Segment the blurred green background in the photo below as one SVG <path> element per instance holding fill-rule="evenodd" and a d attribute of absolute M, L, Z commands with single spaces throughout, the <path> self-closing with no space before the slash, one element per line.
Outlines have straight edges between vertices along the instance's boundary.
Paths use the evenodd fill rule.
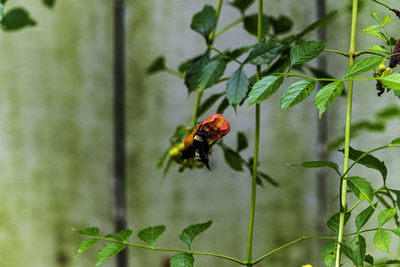
<path fill-rule="evenodd" d="M 17 5 L 25 6 L 39 24 L 16 32 L 0 32 L 0 252 L 0 267 L 94 266 L 99 245 L 73 260 L 76 250 L 83 237 L 72 231 L 73 227 L 80 229 L 95 225 L 105 232 L 113 232 L 114 198 L 112 194 L 113 142 L 112 97 L 113 23 L 113 1 L 84 0 L 58 0 L 51 11 L 38 1 L 16 0 L 7 4 L 7 8 Z M 205 50 L 202 37 L 190 29 L 191 16 L 207 3 L 215 5 L 216 1 L 160 0 L 135 1 L 126 0 L 127 120 L 127 169 L 128 225 L 135 233 L 151 225 L 165 224 L 168 228 L 157 244 L 161 247 L 185 248 L 177 236 L 189 224 L 213 220 L 213 225 L 193 245 L 194 250 L 211 251 L 242 258 L 246 255 L 250 178 L 247 172 L 235 172 L 224 162 L 222 151 L 216 148 L 211 160 L 212 170 L 189 170 L 179 174 L 174 167 L 164 180 L 156 165 L 158 158 L 168 146 L 168 140 L 177 125 L 190 122 L 194 94 L 189 95 L 182 81 L 165 73 L 149 77 L 144 72 L 153 59 L 162 54 L 166 57 L 168 65 L 175 68 L 184 60 Z M 315 172 L 285 165 L 315 159 L 317 113 L 311 98 L 280 116 L 279 92 L 262 104 L 261 169 L 278 181 L 282 186 L 274 188 L 267 184 L 258 190 L 254 255 L 259 256 L 265 252 L 303 235 L 317 235 L 316 226 L 318 215 Z M 364 119 L 374 120 L 375 113 L 387 106 L 400 104 L 391 91 L 378 99 L 373 82 L 356 84 L 353 121 Z M 304 241 L 273 256 L 258 266 L 300 266 L 307 263 L 322 267 L 319 254 L 321 241 Z M 316 19 L 315 1 L 265 1 L 264 10 L 268 15 L 287 14 L 295 20 L 293 32 L 299 31 Z M 328 1 L 328 11 L 338 9 L 340 15 L 328 28 L 327 47 L 346 51 L 348 47 L 350 26 L 349 1 Z M 400 134 L 399 116 L 388 122 L 385 133 L 365 133 L 353 140 L 352 146 L 364 150 L 388 143 Z M 245 105 L 235 114 L 231 107 L 223 115 L 231 123 L 232 133 L 223 139 L 226 144 L 236 146 L 236 131 L 245 131 L 253 141 L 253 108 L 244 113 Z M 374 22 L 368 12 L 374 10 L 381 16 L 389 15 L 388 11 L 373 3 L 364 0 L 360 15 L 357 47 L 364 50 L 376 41 L 362 33 L 362 29 Z M 129 266 L 163 266 L 163 261 L 173 254 L 129 248 Z M 329 135 L 330 141 L 343 134 L 345 99 L 340 97 L 329 109 Z M 239 26 L 219 38 L 214 45 L 218 48 L 235 48 L 257 41 Z M 392 150 L 377 154 L 388 165 L 388 185 L 400 186 L 399 151 Z M 346 58 L 328 54 L 328 71 L 334 75 L 343 75 L 348 63 Z M 335 212 L 338 181 L 332 174 L 328 182 L 330 215 Z M 219 24 L 220 28 L 238 18 L 239 12 L 225 4 Z M 212 258 L 197 256 L 197 266 L 233 266 L 230 262 Z M 380 174 L 360 168 L 358 172 L 378 186 Z M 399 21 L 393 17 L 390 34 L 400 38 Z M 388 256 L 381 252 L 373 250 L 371 241 L 368 252 L 379 259 Z M 392 242 L 390 259 L 400 254 L 397 242 Z M 342 163 L 342 154 L 333 151 L 331 160 Z M 225 91 L 222 84 L 204 94 Z M 116 266 L 111 258 L 103 266 Z M 397 0 L 385 1 L 399 8 Z M 317 35 L 311 34 L 308 39 L 315 39 Z M 235 70 L 228 68 L 227 74 Z"/>

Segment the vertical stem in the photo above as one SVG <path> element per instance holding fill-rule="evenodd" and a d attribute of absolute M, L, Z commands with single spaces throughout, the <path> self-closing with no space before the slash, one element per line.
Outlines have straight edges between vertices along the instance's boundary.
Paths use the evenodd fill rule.
<path fill-rule="evenodd" d="M 196 91 L 196 97 L 194 106 L 193 111 L 192 119 L 191 123 L 191 127 L 195 127 L 198 111 L 200 104 L 201 99 L 203 92 L 202 90 L 198 89 Z"/>
<path fill-rule="evenodd" d="M 114 175 L 113 179 L 115 203 L 115 230 L 120 231 L 127 228 L 126 209 L 126 201 L 125 182 L 126 178 L 125 167 L 125 50 L 125 39 L 124 33 L 125 29 L 124 18 L 124 0 L 114 0 L 114 85 L 114 153 Z M 128 257 L 126 250 L 118 254 L 117 259 L 117 267 L 128 267 Z"/>
<path fill-rule="evenodd" d="M 256 104 L 255 119 L 255 141 L 254 145 L 253 168 L 252 178 L 251 197 L 250 213 L 249 222 L 248 236 L 247 255 L 247 262 L 249 262 L 248 266 L 254 266 L 250 263 L 252 260 L 252 252 L 253 234 L 255 213 L 256 195 L 257 170 L 258 166 L 259 147 L 260 133 L 260 104 Z M 263 0 L 258 0 L 258 33 L 257 38 L 259 44 L 262 40 L 262 24 L 263 4 Z M 260 78 L 261 68 L 258 64 L 256 72 L 257 82 Z"/>
<path fill-rule="evenodd" d="M 346 211 L 346 203 L 347 183 L 346 179 L 348 175 L 349 159 L 350 133 L 351 126 L 352 104 L 353 85 L 353 81 L 349 81 L 348 86 L 347 104 L 346 119 L 344 158 L 343 171 L 346 175 L 342 178 L 341 182 L 340 211 L 340 216 L 338 236 L 338 244 L 335 265 L 335 267 L 340 267 L 340 260 L 341 248 L 340 243 L 342 242 L 344 229 L 344 222 Z M 349 66 L 353 65 L 355 56 L 356 35 L 357 19 L 358 4 L 358 0 L 353 0 L 352 15 L 351 38 L 349 53 Z"/>

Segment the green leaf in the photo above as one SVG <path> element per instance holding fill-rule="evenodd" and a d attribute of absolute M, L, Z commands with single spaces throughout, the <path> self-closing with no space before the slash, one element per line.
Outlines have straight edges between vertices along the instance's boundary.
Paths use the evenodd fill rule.
<path fill-rule="evenodd" d="M 363 262 L 365 258 L 366 252 L 366 242 L 364 237 L 359 234 L 354 237 L 349 246 L 352 249 L 354 257 L 354 262 L 356 266 L 363 266 Z"/>
<path fill-rule="evenodd" d="M 248 146 L 248 142 L 247 137 L 244 132 L 240 132 L 240 130 L 237 134 L 237 151 L 241 151 L 247 148 Z"/>
<path fill-rule="evenodd" d="M 3 17 L 4 7 L 2 3 L 0 3 L 0 23 L 2 21 Z"/>
<path fill-rule="evenodd" d="M 300 40 L 301 39 L 307 34 L 311 32 L 320 27 L 326 26 L 334 20 L 338 13 L 337 11 L 332 11 L 310 25 L 306 27 L 303 31 L 296 35 L 296 40 Z"/>
<path fill-rule="evenodd" d="M 331 217 L 327 222 L 327 226 L 332 230 L 333 230 L 336 235 L 338 234 L 339 225 L 340 217 L 340 213 L 337 213 Z M 344 225 L 346 225 L 346 224 L 349 219 L 351 215 L 351 213 L 346 213 L 345 216 Z"/>
<path fill-rule="evenodd" d="M 337 244 L 335 241 L 331 240 L 332 241 L 329 241 L 322 247 L 321 252 L 321 257 L 323 261 L 327 266 L 331 267 L 333 263 L 334 263 L 336 258 Z"/>
<path fill-rule="evenodd" d="M 377 206 L 377 202 L 375 205 L 371 206 L 369 206 L 357 215 L 355 219 L 355 224 L 358 232 L 361 228 L 362 228 L 372 215 L 374 213 Z"/>
<path fill-rule="evenodd" d="M 216 58 L 209 62 L 204 67 L 202 71 L 202 73 L 199 79 L 199 89 L 203 90 L 211 87 L 219 81 L 224 72 L 226 67 L 226 61 L 220 58 Z"/>
<path fill-rule="evenodd" d="M 175 130 L 173 135 L 171 136 L 170 140 L 169 140 L 171 144 L 176 144 L 181 143 L 184 138 L 188 135 L 188 131 L 185 125 L 178 125 Z"/>
<path fill-rule="evenodd" d="M 377 13 L 375 12 L 370 12 L 371 17 L 378 23 L 381 23 Z"/>
<path fill-rule="evenodd" d="M 400 73 L 396 73 L 388 76 L 383 77 L 379 79 L 382 83 L 385 86 L 391 89 L 399 90 L 400 88 Z"/>
<path fill-rule="evenodd" d="M 245 72 L 242 66 L 240 66 L 233 74 L 229 79 L 227 83 L 226 96 L 228 100 L 230 105 L 240 104 L 245 98 L 247 94 L 249 82 Z"/>
<path fill-rule="evenodd" d="M 169 148 L 165 150 L 164 152 L 159 158 L 156 166 L 158 167 L 156 168 L 160 168 L 159 169 L 163 167 L 164 163 L 168 156 L 169 152 Z"/>
<path fill-rule="evenodd" d="M 400 90 L 392 90 L 394 91 L 394 95 L 398 98 L 400 99 Z"/>
<path fill-rule="evenodd" d="M 231 50 L 227 50 L 224 52 L 226 56 L 229 58 L 225 60 L 229 60 L 233 58 L 235 59 L 239 57 L 250 50 L 254 46 L 244 46 Z"/>
<path fill-rule="evenodd" d="M 165 58 L 163 56 L 159 56 L 153 61 L 147 69 L 146 73 L 149 74 L 154 74 L 158 72 L 162 71 L 166 69 Z"/>
<path fill-rule="evenodd" d="M 230 4 L 235 7 L 243 14 L 251 5 L 254 1 L 255 0 L 233 0 Z"/>
<path fill-rule="evenodd" d="M 350 66 L 345 75 L 344 78 L 347 78 L 355 76 L 371 70 L 381 64 L 384 58 L 380 56 L 373 56 L 362 59 L 356 62 L 351 66 Z"/>
<path fill-rule="evenodd" d="M 290 51 L 290 56 L 291 64 L 292 66 L 305 63 L 315 58 L 323 52 L 325 48 L 325 44 L 321 42 L 315 41 L 306 41 L 292 47 Z"/>
<path fill-rule="evenodd" d="M 400 144 L 400 137 L 395 139 L 390 143 L 393 144 Z"/>
<path fill-rule="evenodd" d="M 383 53 L 388 53 L 388 51 L 384 46 L 380 45 L 374 45 L 368 48 L 368 50 L 372 52 Z"/>
<path fill-rule="evenodd" d="M 388 233 L 384 230 L 380 228 L 375 233 L 373 241 L 375 246 L 382 251 L 389 253 L 389 248 L 391 240 L 390 234 Z"/>
<path fill-rule="evenodd" d="M 106 235 L 106 237 L 113 238 L 116 240 L 121 241 L 127 241 L 130 236 L 132 233 L 132 231 L 128 229 L 127 230 L 123 230 L 118 232 L 114 234 L 110 234 Z"/>
<path fill-rule="evenodd" d="M 36 21 L 31 18 L 29 14 L 24 8 L 18 7 L 9 11 L 5 14 L 1 23 L 3 25 L 3 29 L 6 31 L 12 31 L 19 30 L 25 27 L 30 26 L 34 26 L 37 24 Z"/>
<path fill-rule="evenodd" d="M 244 17 L 244 27 L 247 32 L 255 36 L 257 36 L 258 32 L 258 14 L 256 13 L 254 14 L 248 15 Z M 263 38 L 268 32 L 270 27 L 270 23 L 268 18 L 269 17 L 264 14 L 263 13 L 262 20 L 262 30 L 261 34 Z"/>
<path fill-rule="evenodd" d="M 314 102 L 315 107 L 319 110 L 319 118 L 322 118 L 321 117 L 327 108 L 329 104 L 333 102 L 341 93 L 344 89 L 344 83 L 341 81 L 337 81 L 329 84 L 320 89 L 317 93 L 315 97 Z"/>
<path fill-rule="evenodd" d="M 396 207 L 394 207 L 390 209 L 386 209 L 380 212 L 378 216 L 378 227 L 381 227 L 387 222 L 395 216 L 397 212 Z"/>
<path fill-rule="evenodd" d="M 325 71 L 324 70 L 312 67 L 313 66 L 306 65 L 307 69 L 312 73 L 315 78 L 326 78 L 333 79 L 334 77 Z M 317 82 L 323 86 L 324 86 L 330 83 L 331 82 L 325 81 L 319 81 Z"/>
<path fill-rule="evenodd" d="M 205 113 L 208 109 L 218 101 L 218 99 L 224 95 L 225 95 L 225 92 L 223 93 L 214 94 L 209 97 L 202 103 L 201 104 L 197 114 L 197 117 L 199 117 Z"/>
<path fill-rule="evenodd" d="M 376 169 L 380 172 L 385 182 L 387 175 L 387 169 L 383 161 L 381 161 L 375 157 L 369 154 L 360 159 L 359 159 L 363 154 L 364 156 L 365 152 L 353 149 L 354 148 L 350 147 L 349 155 L 350 159 L 354 161 L 358 160 L 358 162 L 356 163 L 363 165 L 368 168 Z M 344 149 L 341 149 L 340 152 L 344 153 Z"/>
<path fill-rule="evenodd" d="M 391 16 L 385 16 L 384 18 L 383 16 L 382 25 L 386 25 L 390 23 L 391 21 Z"/>
<path fill-rule="evenodd" d="M 248 104 L 251 105 L 260 103 L 268 98 L 275 92 L 279 89 L 279 86 L 283 83 L 283 79 L 284 80 L 282 76 L 266 76 L 254 84 L 249 94 Z"/>
<path fill-rule="evenodd" d="M 294 83 L 290 85 L 288 89 L 283 92 L 280 101 L 282 110 L 284 110 L 301 102 L 310 95 L 314 89 L 316 84 L 314 80 L 301 80 L 299 81 Z"/>
<path fill-rule="evenodd" d="M 207 42 L 209 41 L 209 37 L 211 33 L 216 25 L 217 18 L 215 9 L 210 5 L 205 5 L 202 11 L 199 12 L 194 15 L 190 26 L 193 30 L 203 35 Z"/>
<path fill-rule="evenodd" d="M 389 260 L 384 263 L 386 264 L 400 264 L 400 260 L 394 259 L 396 260 Z"/>
<path fill-rule="evenodd" d="M 180 253 L 173 256 L 170 261 L 170 267 L 193 267 L 194 261 L 194 259 L 192 255 L 187 253 Z"/>
<path fill-rule="evenodd" d="M 48 8 L 52 8 L 54 6 L 55 2 L 55 0 L 42 0 L 43 4 L 47 6 Z"/>
<path fill-rule="evenodd" d="M 394 233 L 398 236 L 400 237 L 400 227 L 399 227 L 395 229 L 389 229 L 390 231 Z"/>
<path fill-rule="evenodd" d="M 360 177 L 348 177 L 347 179 L 349 183 L 348 184 L 350 190 L 356 195 L 358 199 L 365 199 L 370 203 L 372 202 L 374 195 L 373 190 L 370 183 L 365 179 Z"/>
<path fill-rule="evenodd" d="M 219 114 L 224 113 L 225 110 L 227 110 L 225 109 L 229 107 L 229 102 L 227 98 L 224 98 L 222 102 L 221 100 L 221 102 L 217 108 L 216 114 L 217 113 Z"/>
<path fill-rule="evenodd" d="M 197 236 L 210 227 L 212 223 L 212 221 L 208 221 L 208 222 L 191 225 L 183 230 L 179 238 L 190 247 L 192 242 L 196 236 Z"/>
<path fill-rule="evenodd" d="M 138 233 L 138 237 L 143 241 L 149 244 L 154 247 L 156 241 L 159 237 L 165 231 L 166 227 L 164 225 L 160 225 L 158 226 L 150 227 L 142 230 Z"/>
<path fill-rule="evenodd" d="M 318 168 L 327 167 L 333 169 L 337 174 L 341 175 L 339 171 L 338 165 L 336 163 L 328 161 L 307 161 L 309 162 L 305 162 L 298 164 L 289 164 L 289 166 L 300 166 L 306 168 Z"/>
<path fill-rule="evenodd" d="M 238 171 L 242 171 L 243 169 L 242 164 L 243 166 L 243 161 L 239 153 L 229 148 L 230 147 L 223 146 L 223 148 L 224 156 L 225 160 L 231 168 Z"/>
<path fill-rule="evenodd" d="M 98 237 L 99 235 L 99 229 L 96 227 L 93 227 L 89 228 L 82 230 L 79 231 L 79 234 L 91 236 Z"/>
<path fill-rule="evenodd" d="M 275 18 L 271 16 L 270 15 L 269 19 L 273 28 L 274 32 L 276 35 L 288 32 L 292 29 L 293 25 L 294 24 L 292 19 L 290 17 L 283 15 L 281 15 L 277 18 Z"/>
<path fill-rule="evenodd" d="M 255 46 L 252 50 L 249 56 L 245 61 L 245 62 L 249 62 L 253 64 L 260 65 L 269 64 L 275 60 L 280 54 L 281 50 L 285 47 L 285 45 L 278 41 L 270 40 L 268 42 L 264 43 L 260 43 Z"/>
<path fill-rule="evenodd" d="M 374 264 L 374 258 L 370 255 L 366 255 L 364 261 L 372 265 Z"/>
<path fill-rule="evenodd" d="M 203 55 L 198 57 L 193 60 L 192 61 L 189 66 L 186 72 L 185 77 L 185 84 L 190 92 L 196 91 L 199 85 L 199 78 L 201 77 L 203 69 L 209 62 L 209 60 L 206 54 Z"/>
<path fill-rule="evenodd" d="M 379 38 L 384 40 L 388 40 L 387 39 L 385 36 L 379 29 L 383 27 L 380 25 L 371 25 L 369 26 L 363 30 L 363 32 L 371 36 Z"/>
<path fill-rule="evenodd" d="M 358 266 L 357 263 L 357 257 L 354 252 L 350 247 L 343 243 L 341 243 L 341 249 L 342 251 L 352 262 Z"/>
<path fill-rule="evenodd" d="M 105 245 L 98 253 L 97 258 L 98 260 L 96 264 L 96 267 L 100 265 L 107 259 L 117 254 L 125 248 L 125 246 L 124 244 L 112 242 Z"/>
<path fill-rule="evenodd" d="M 82 241 L 80 245 L 79 246 L 77 253 L 77 256 L 76 254 L 75 258 L 82 254 L 85 251 L 95 244 L 98 240 L 98 238 L 93 238 L 89 239 Z"/>

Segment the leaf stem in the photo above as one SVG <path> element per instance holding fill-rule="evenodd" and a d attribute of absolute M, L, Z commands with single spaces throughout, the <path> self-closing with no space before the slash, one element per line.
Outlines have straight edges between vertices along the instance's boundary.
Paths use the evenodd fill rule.
<path fill-rule="evenodd" d="M 211 45 L 208 47 L 212 50 L 213 50 L 219 54 L 222 55 L 227 58 L 232 60 L 236 62 L 240 65 L 242 65 L 244 64 L 235 58 L 227 56 L 226 54 L 218 49 Z"/>
<path fill-rule="evenodd" d="M 212 256 L 229 260 L 244 265 L 247 263 L 245 262 L 235 258 L 219 254 L 206 252 L 202 252 L 186 250 L 173 249 L 165 248 L 158 248 L 150 246 L 139 244 L 122 241 L 117 240 L 110 238 L 102 237 L 97 238 L 100 240 L 112 242 L 122 244 L 129 246 L 141 248 L 156 251 L 164 251 L 171 252 L 186 253 L 196 255 L 205 255 Z"/>
<path fill-rule="evenodd" d="M 218 0 L 216 10 L 216 23 L 214 28 L 210 35 L 210 45 L 212 45 L 213 44 L 216 37 L 215 31 L 216 33 L 217 26 L 219 19 L 223 3 L 223 0 Z"/>
<path fill-rule="evenodd" d="M 331 49 L 327 49 L 327 48 L 323 51 L 327 52 L 336 53 L 344 56 L 349 57 L 349 53 L 337 50 Z"/>
<path fill-rule="evenodd" d="M 254 145 L 253 168 L 252 178 L 251 195 L 250 212 L 248 233 L 247 254 L 247 262 L 249 262 L 248 266 L 250 267 L 253 266 L 252 259 L 252 249 L 253 237 L 254 223 L 255 213 L 256 195 L 257 173 L 259 152 L 260 132 L 260 104 L 256 104 L 255 119 L 255 140 Z M 258 43 L 262 43 L 262 26 L 263 4 L 263 0 L 258 0 L 258 31 L 257 37 Z M 257 82 L 260 78 L 261 72 L 261 66 L 257 64 L 256 77 Z"/>
<path fill-rule="evenodd" d="M 283 245 L 267 253 L 251 263 L 256 264 L 258 263 L 264 259 L 287 247 L 294 244 L 304 240 L 313 239 L 336 239 L 336 237 L 318 236 L 314 236 L 306 237 L 308 236 L 304 236 L 297 239 Z"/>
<path fill-rule="evenodd" d="M 220 31 L 215 34 L 215 38 L 217 38 L 224 33 L 235 26 L 241 23 L 244 19 L 244 17 L 241 17 L 231 23 L 222 28 Z"/>
<path fill-rule="evenodd" d="M 180 72 L 170 68 L 166 67 L 165 69 L 165 73 L 166 72 L 175 76 L 179 77 L 181 79 L 185 78 L 184 77 Z"/>
<path fill-rule="evenodd" d="M 203 90 L 199 89 L 197 89 L 196 92 L 196 97 L 194 106 L 193 111 L 191 123 L 191 126 L 194 128 L 196 126 L 197 116 L 200 105 L 201 98 L 203 94 Z"/>
<path fill-rule="evenodd" d="M 348 82 L 347 104 L 346 115 L 345 142 L 344 154 L 343 173 L 346 173 L 341 180 L 340 195 L 340 211 L 339 228 L 337 238 L 338 243 L 336 256 L 335 263 L 335 267 L 340 267 L 341 245 L 343 239 L 344 225 L 346 210 L 347 183 L 346 179 L 348 175 L 349 160 L 351 120 L 352 110 L 353 81 L 352 80 Z M 351 33 L 349 55 L 349 66 L 352 66 L 354 62 L 355 54 L 357 20 L 358 4 L 358 0 L 353 0 L 352 13 Z"/>

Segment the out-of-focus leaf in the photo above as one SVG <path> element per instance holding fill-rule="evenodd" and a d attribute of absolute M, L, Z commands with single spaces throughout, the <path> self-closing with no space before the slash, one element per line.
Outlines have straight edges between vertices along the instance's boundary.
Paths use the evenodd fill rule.
<path fill-rule="evenodd" d="M 229 102 L 227 98 L 224 98 L 223 100 L 218 107 L 216 113 L 220 114 L 223 113 L 225 112 L 223 111 L 225 111 L 228 106 L 229 108 Z"/>
<path fill-rule="evenodd" d="M 21 29 L 28 26 L 34 26 L 37 24 L 35 20 L 31 18 L 29 14 L 24 8 L 18 7 L 9 11 L 5 14 L 1 23 L 5 31 L 13 31 Z"/>
<path fill-rule="evenodd" d="M 199 78 L 199 89 L 203 90 L 211 87 L 217 83 L 223 74 L 225 70 L 226 66 L 226 62 L 225 60 L 220 58 L 216 58 L 206 64 L 203 68 L 201 76 Z"/>
<path fill-rule="evenodd" d="M 379 38 L 385 40 L 387 40 L 386 36 L 379 30 L 383 27 L 380 25 L 371 25 L 369 26 L 363 30 L 363 32 L 371 36 Z"/>
<path fill-rule="evenodd" d="M 271 16 L 269 18 L 271 24 L 276 35 L 288 32 L 292 29 L 293 25 L 293 21 L 290 17 L 283 15 L 278 16 L 280 17 L 275 18 Z"/>
<path fill-rule="evenodd" d="M 201 77 L 204 66 L 206 66 L 209 62 L 208 56 L 205 54 L 193 60 L 192 60 L 188 68 L 187 69 L 185 76 L 185 84 L 187 87 L 189 91 L 189 93 L 194 91 L 198 88 L 199 84 L 199 78 Z"/>
<path fill-rule="evenodd" d="M 132 233 L 132 231 L 128 229 L 124 230 L 122 230 L 114 234 L 109 234 L 105 237 L 116 239 L 114 240 L 123 241 L 127 241 L 130 236 Z"/>
<path fill-rule="evenodd" d="M 148 74 L 154 74 L 158 72 L 162 71 L 166 69 L 165 60 L 166 59 L 162 56 L 159 56 L 151 63 L 146 72 Z"/>
<path fill-rule="evenodd" d="M 213 30 L 216 24 L 217 19 L 216 18 L 216 12 L 214 8 L 210 5 L 205 5 L 202 11 L 199 12 L 194 15 L 192 19 L 191 25 L 190 28 L 199 33 L 208 41 L 210 34 Z"/>
<path fill-rule="evenodd" d="M 241 151 L 247 148 L 248 147 L 248 143 L 247 136 L 246 137 L 245 133 L 239 131 L 237 134 L 237 151 Z"/>
<path fill-rule="evenodd" d="M 226 146 L 223 146 L 223 148 L 224 156 L 225 160 L 231 168 L 238 171 L 242 171 L 243 169 L 242 164 L 243 166 L 243 161 L 239 153 Z"/>
<path fill-rule="evenodd" d="M 385 252 L 390 253 L 389 250 L 390 243 L 391 241 L 391 237 L 389 233 L 388 233 L 384 230 L 380 228 L 375 233 L 373 241 L 375 246 L 379 249 Z"/>
<path fill-rule="evenodd" d="M 299 164 L 291 164 L 288 166 L 300 166 L 306 168 L 318 168 L 327 167 L 332 169 L 340 176 L 341 176 L 338 166 L 336 163 L 328 161 L 309 161 L 307 162 L 303 162 Z"/>
<path fill-rule="evenodd" d="M 255 0 L 234 0 L 229 3 L 236 8 L 243 14 L 251 5 L 254 1 Z"/>
<path fill-rule="evenodd" d="M 366 255 L 364 261 L 372 265 L 374 264 L 374 258 L 370 255 Z"/>
<path fill-rule="evenodd" d="M 197 114 L 197 117 L 199 117 L 202 115 L 213 105 L 224 95 L 226 94 L 224 93 L 216 93 L 218 94 L 214 94 L 209 97 L 202 103 L 201 104 Z"/>
<path fill-rule="evenodd" d="M 166 149 L 162 155 L 160 156 L 156 166 L 158 167 L 156 168 L 162 168 L 162 166 L 163 166 L 166 159 L 168 157 L 169 149 Z"/>
<path fill-rule="evenodd" d="M 43 4 L 47 6 L 49 8 L 55 7 L 54 6 L 56 1 L 54 0 L 42 0 Z"/>
<path fill-rule="evenodd" d="M 99 229 L 96 227 L 93 227 L 89 228 L 82 230 L 79 231 L 79 234 L 86 235 L 90 236 L 99 237 Z"/>
<path fill-rule="evenodd" d="M 256 13 L 254 14 L 248 15 L 244 17 L 244 27 L 247 32 L 255 36 L 257 36 L 258 30 L 258 14 Z M 261 34 L 263 37 L 268 33 L 270 26 L 270 22 L 267 15 L 263 14 L 262 19 L 262 30 Z"/>
<path fill-rule="evenodd" d="M 310 25 L 306 27 L 303 31 L 296 35 L 296 40 L 300 40 L 307 34 L 311 32 L 320 27 L 326 26 L 327 25 L 333 21 L 338 13 L 337 11 L 332 11 Z"/>

